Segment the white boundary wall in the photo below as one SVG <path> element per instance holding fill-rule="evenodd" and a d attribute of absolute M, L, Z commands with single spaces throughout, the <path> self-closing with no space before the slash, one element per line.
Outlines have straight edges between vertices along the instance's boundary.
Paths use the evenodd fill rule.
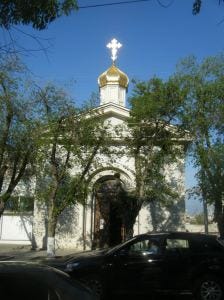
<path fill-rule="evenodd" d="M 32 228 L 33 216 L 31 215 L 24 215 L 26 216 L 18 215 L 10 215 L 6 214 L 1 217 L 0 222 L 0 244 L 21 244 L 30 245 L 32 240 Z"/>

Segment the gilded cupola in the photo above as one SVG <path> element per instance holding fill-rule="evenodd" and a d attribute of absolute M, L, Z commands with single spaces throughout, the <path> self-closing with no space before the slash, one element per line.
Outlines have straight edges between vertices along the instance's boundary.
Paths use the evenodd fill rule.
<path fill-rule="evenodd" d="M 116 67 L 114 63 L 111 67 L 101 74 L 98 78 L 98 83 L 100 88 L 101 88 L 109 84 L 117 84 L 122 87 L 127 89 L 129 81 L 128 76 L 117 67 Z"/>
<path fill-rule="evenodd" d="M 115 62 L 117 58 L 117 53 L 118 49 L 122 46 L 116 39 L 113 39 L 107 46 L 110 50 L 111 48 L 112 57 L 111 55 L 112 62 L 113 62 L 111 67 L 109 68 L 98 77 L 98 81 L 100 92 L 100 104 L 102 105 L 108 103 L 113 103 L 125 107 L 125 102 L 126 96 L 129 80 L 127 75 L 118 68 L 115 64 Z"/>

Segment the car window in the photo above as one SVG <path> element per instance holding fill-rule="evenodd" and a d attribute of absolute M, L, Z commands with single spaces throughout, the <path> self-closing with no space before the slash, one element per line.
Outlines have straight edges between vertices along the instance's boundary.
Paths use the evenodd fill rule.
<path fill-rule="evenodd" d="M 167 251 L 171 251 L 181 249 L 189 249 L 189 241 L 187 239 L 169 238 L 166 241 L 166 249 Z"/>
<path fill-rule="evenodd" d="M 155 239 L 146 239 L 138 241 L 137 241 L 130 246 L 129 249 L 129 254 L 135 255 L 133 254 L 139 255 L 156 254 L 158 254 L 160 251 L 159 242 Z"/>

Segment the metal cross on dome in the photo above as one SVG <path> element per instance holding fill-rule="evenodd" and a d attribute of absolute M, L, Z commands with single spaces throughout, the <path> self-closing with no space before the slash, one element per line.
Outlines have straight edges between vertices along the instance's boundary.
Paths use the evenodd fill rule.
<path fill-rule="evenodd" d="M 111 58 L 113 62 L 114 63 L 117 58 L 117 53 L 118 49 L 122 47 L 122 44 L 120 43 L 114 38 L 115 39 L 112 39 L 110 43 L 107 44 L 107 48 L 111 49 L 112 56 L 111 57 Z"/>

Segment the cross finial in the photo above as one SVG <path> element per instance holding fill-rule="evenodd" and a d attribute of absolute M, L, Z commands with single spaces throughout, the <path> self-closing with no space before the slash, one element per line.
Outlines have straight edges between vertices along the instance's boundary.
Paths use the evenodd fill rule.
<path fill-rule="evenodd" d="M 118 49 L 122 47 L 122 44 L 120 43 L 114 38 L 115 39 L 112 39 L 110 43 L 107 44 L 107 48 L 111 49 L 112 56 L 111 57 L 111 58 L 113 62 L 114 63 L 117 58 L 117 53 Z"/>

